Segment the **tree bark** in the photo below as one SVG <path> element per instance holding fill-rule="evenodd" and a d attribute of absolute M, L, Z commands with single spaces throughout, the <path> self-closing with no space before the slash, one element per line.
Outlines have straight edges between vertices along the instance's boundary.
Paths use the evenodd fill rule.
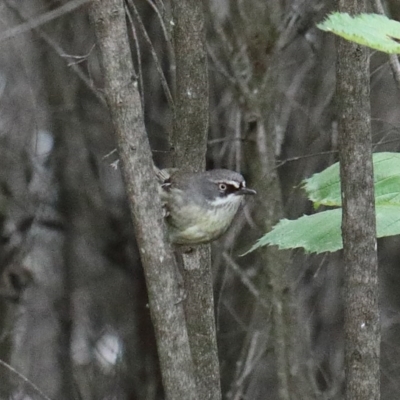
<path fill-rule="evenodd" d="M 145 274 L 148 291 L 150 308 L 155 330 L 165 392 L 168 399 L 197 399 L 192 363 L 182 304 L 180 300 L 175 274 L 175 262 L 172 252 L 164 240 L 161 204 L 157 191 L 156 181 L 152 168 L 152 156 L 144 125 L 141 103 L 133 68 L 127 35 L 123 0 L 98 0 L 91 3 L 90 16 L 95 28 L 104 72 L 106 98 L 109 106 L 117 137 L 120 159 L 134 224 L 136 236 Z"/>
<path fill-rule="evenodd" d="M 173 0 L 172 5 L 172 10 L 174 26 L 173 35 L 176 67 L 175 110 L 174 128 L 172 136 L 173 159 L 175 167 L 196 171 L 205 168 L 205 156 L 207 148 L 207 139 L 209 120 L 208 114 L 209 110 L 209 97 L 207 62 L 206 44 L 204 15 L 202 2 L 194 0 Z"/>
<path fill-rule="evenodd" d="M 195 0 L 173 0 L 172 5 L 172 11 L 174 26 L 173 33 L 176 68 L 176 75 L 174 129 L 171 139 L 174 166 L 186 170 L 200 171 L 204 169 L 207 144 L 209 117 L 209 101 L 208 78 L 204 12 L 202 2 Z M 202 399 L 213 399 L 217 400 L 221 398 L 220 379 L 215 323 L 212 274 L 211 267 L 210 246 L 201 246 L 196 248 L 190 254 L 183 254 L 183 275 L 186 294 L 186 298 L 184 302 L 187 326 L 195 370 L 197 387 Z"/>
<path fill-rule="evenodd" d="M 337 98 L 339 122 L 339 147 L 343 210 L 342 229 L 345 270 L 344 298 L 345 316 L 345 348 L 346 396 L 347 400 L 360 399 L 380 399 L 379 372 L 380 332 L 378 296 L 378 277 L 376 244 L 376 228 L 374 204 L 374 190 L 370 120 L 369 53 L 367 48 L 339 39 L 337 43 Z M 367 11 L 365 0 L 355 0 L 351 2 L 339 0 L 339 11 L 356 14 Z"/>

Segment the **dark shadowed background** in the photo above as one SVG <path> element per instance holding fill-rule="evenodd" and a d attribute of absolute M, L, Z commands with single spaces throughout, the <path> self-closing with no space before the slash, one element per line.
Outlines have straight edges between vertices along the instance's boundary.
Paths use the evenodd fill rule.
<path fill-rule="evenodd" d="M 163 398 L 154 337 L 147 304 L 146 289 L 120 173 L 111 122 L 101 89 L 103 84 L 95 42 L 84 1 L 42 0 L 4 0 L 0 5 L 0 358 L 12 368 L 0 363 L 0 399 L 43 399 L 37 388 L 56 400 L 86 399 L 159 400 Z M 269 174 L 279 178 L 281 192 L 276 195 L 286 219 L 314 212 L 301 189 L 301 181 L 336 161 L 335 68 L 334 38 L 314 27 L 335 5 L 329 0 L 211 0 L 205 1 L 210 87 L 210 121 L 207 168 L 227 168 L 243 172 L 249 187 L 260 188 L 260 195 L 250 200 L 228 233 L 213 245 L 213 265 L 217 327 L 223 398 L 231 400 L 278 399 L 276 370 L 269 299 L 266 263 L 255 253 L 239 258 L 264 232 L 267 225 L 281 216 L 268 214 L 278 208 L 261 194 L 269 192 L 270 177 L 262 167 L 270 150 L 277 159 Z M 281 276 L 286 276 L 292 290 L 295 315 L 299 330 L 293 374 L 302 371 L 297 399 L 342 399 L 343 371 L 342 261 L 340 252 L 316 256 L 295 250 Z M 173 22 L 168 19 L 168 4 L 156 0 L 127 1 L 129 29 L 133 56 L 144 104 L 146 126 L 157 166 L 166 167 L 170 163 L 168 139 L 172 129 L 172 115 L 158 70 L 163 69 L 168 84 L 172 85 L 174 63 L 168 38 Z M 382 400 L 400 399 L 400 248 L 398 236 L 379 241 L 382 338 Z M 398 151 L 400 144 L 400 98 L 385 55 L 371 51 L 371 96 L 374 151 Z M 389 16 L 400 21 L 400 5 L 396 0 L 387 1 Z M 42 16 L 67 4 L 71 9 L 43 23 Z M 268 135 L 267 146 L 274 146 L 263 153 L 259 148 L 260 134 Z M 260 132 L 260 118 L 268 131 Z"/>

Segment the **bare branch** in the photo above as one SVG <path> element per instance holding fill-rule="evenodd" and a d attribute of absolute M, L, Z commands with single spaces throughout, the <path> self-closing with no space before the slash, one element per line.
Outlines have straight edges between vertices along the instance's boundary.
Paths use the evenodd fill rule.
<path fill-rule="evenodd" d="M 174 23 L 174 40 L 176 60 L 176 87 L 174 137 L 173 144 L 175 148 L 174 158 L 174 166 L 190 170 L 199 170 L 204 169 L 208 129 L 208 83 L 207 56 L 205 42 L 205 34 L 203 8 L 202 3 L 195 0 L 188 0 L 182 1 L 174 0 L 172 4 Z"/>
<path fill-rule="evenodd" d="M 223 257 L 229 266 L 239 277 L 242 283 L 262 306 L 269 312 L 271 311 L 271 306 L 266 300 L 262 298 L 262 296 L 260 292 L 257 288 L 246 275 L 227 252 L 223 252 Z"/>
<path fill-rule="evenodd" d="M 64 15 L 75 10 L 76 9 L 89 2 L 91 0 L 72 0 L 67 3 L 54 10 L 52 10 L 41 15 L 17 26 L 0 33 L 0 42 L 10 38 L 21 34 L 27 32 Z"/>
<path fill-rule="evenodd" d="M 171 250 L 164 239 L 162 210 L 153 169 L 151 152 L 145 129 L 139 93 L 137 87 L 137 81 L 132 79 L 133 73 L 133 66 L 129 47 L 123 0 L 95 0 L 92 4 L 89 14 L 94 25 L 101 55 L 105 81 L 105 92 L 116 132 L 119 152 L 131 209 L 137 241 L 144 269 L 149 297 L 149 303 L 155 331 L 163 381 L 167 399 L 183 399 L 194 400 L 198 398 L 195 385 L 192 362 L 183 309 L 175 275 L 175 261 Z"/>
<path fill-rule="evenodd" d="M 131 0 L 127 0 L 130 5 L 141 29 L 144 37 L 149 46 L 157 70 L 159 75 L 161 84 L 163 88 L 169 105 L 172 111 L 174 109 L 174 104 L 170 90 L 159 60 L 156 52 L 149 36 L 143 23 L 139 13 L 133 1 Z"/>
<path fill-rule="evenodd" d="M 205 25 L 203 3 L 196 0 L 173 0 L 171 4 L 173 17 L 173 31 L 176 67 L 176 74 L 174 129 L 172 137 L 173 159 L 174 166 L 187 170 L 197 171 L 204 169 L 209 121 L 209 96 Z M 220 380 L 214 312 L 213 286 L 211 268 L 210 245 L 197 247 L 192 253 L 183 255 L 183 261 L 184 265 L 183 274 L 187 296 L 184 303 L 190 343 L 196 374 L 196 382 L 203 399 L 216 400 L 221 398 Z"/>
<path fill-rule="evenodd" d="M 2 360 L 0 358 L 0 365 L 7 369 L 17 376 L 29 386 L 34 389 L 34 391 L 38 393 L 43 399 L 48 400 L 52 400 L 45 394 L 44 394 L 42 390 L 30 380 L 23 375 L 10 365 Z"/>
<path fill-rule="evenodd" d="M 93 87 L 93 85 L 89 78 L 88 78 L 77 64 L 78 63 L 69 63 L 68 65 L 77 75 L 82 81 L 85 85 L 95 96 L 102 104 L 105 104 L 105 100 L 101 93 Z M 72 56 L 66 54 L 62 47 L 49 35 L 38 27 L 34 27 L 36 28 L 32 28 L 59 56 L 63 58 Z M 21 21 L 25 22 L 29 22 L 26 16 L 22 15 L 19 9 L 12 4 L 9 0 L 5 0 L 7 5 L 18 17 Z M 86 58 L 90 53 L 93 50 L 91 49 L 88 55 L 81 58 Z"/>
<path fill-rule="evenodd" d="M 133 37 L 135 45 L 138 68 L 138 69 L 137 73 L 139 82 L 139 88 L 141 97 L 142 107 L 143 113 L 145 113 L 144 86 L 143 79 L 142 62 L 139 39 L 137 34 L 131 13 L 128 7 L 126 7 L 126 13 L 130 24 Z"/>
<path fill-rule="evenodd" d="M 342 39 L 337 40 L 337 91 L 340 170 L 343 211 L 342 222 L 343 252 L 345 268 L 344 287 L 344 311 L 346 392 L 344 396 L 348 399 L 380 399 L 380 371 L 379 367 L 380 341 L 378 267 L 377 255 L 376 225 L 372 155 L 372 145 L 370 115 L 370 81 L 368 48 Z M 367 13 L 366 0 L 353 1 L 339 0 L 339 11 L 354 14 Z"/>

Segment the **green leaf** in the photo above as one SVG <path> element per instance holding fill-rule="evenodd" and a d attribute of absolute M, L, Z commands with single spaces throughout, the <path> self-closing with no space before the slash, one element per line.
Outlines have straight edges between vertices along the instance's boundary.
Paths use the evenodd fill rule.
<path fill-rule="evenodd" d="M 392 54 L 400 54 L 400 23 L 390 19 L 385 16 L 376 14 L 361 14 L 353 17 L 346 13 L 338 13 L 336 12 L 329 15 L 327 19 L 316 26 L 323 31 L 331 32 L 348 40 L 380 51 Z"/>
<path fill-rule="evenodd" d="M 339 167 L 339 163 L 335 163 L 321 172 L 313 175 L 303 181 L 305 190 L 309 199 L 318 207 L 319 205 L 334 206 L 341 206 L 341 192 Z"/>
<path fill-rule="evenodd" d="M 376 213 L 377 235 L 378 238 L 390 236 L 399 235 L 400 233 L 400 205 L 381 205 L 376 207 Z"/>
<path fill-rule="evenodd" d="M 332 252 L 342 248 L 341 228 L 341 217 L 342 213 L 341 209 L 335 209 L 314 214 L 310 216 L 306 215 L 296 220 L 291 220 L 283 219 L 268 233 L 259 239 L 246 254 L 266 245 L 277 245 L 281 249 L 286 249 L 302 247 L 307 252 L 314 252 L 318 253 L 327 251 Z"/>
<path fill-rule="evenodd" d="M 387 152 L 373 153 L 375 198 L 376 205 L 400 205 L 400 153 Z M 315 174 L 304 181 L 304 187 L 310 200 L 316 205 L 341 206 L 340 178 L 339 177 L 339 163 L 335 163 L 320 173 Z"/>
<path fill-rule="evenodd" d="M 304 248 L 305 251 L 312 253 L 333 252 L 339 250 L 343 247 L 341 233 L 341 228 L 342 208 L 325 211 L 308 216 L 304 216 L 296 220 L 282 220 L 268 233 L 258 240 L 246 254 L 266 245 L 277 245 L 281 249 Z M 383 237 L 396 235 L 400 234 L 400 205 L 381 205 L 376 207 L 377 237 Z"/>
<path fill-rule="evenodd" d="M 268 233 L 258 240 L 255 244 L 246 254 L 262 246 L 269 245 L 276 245 L 283 249 L 302 247 L 307 252 L 333 252 L 342 248 L 341 225 L 342 208 L 338 208 L 302 217 L 296 220 L 282 220 Z M 375 199 L 377 232 L 377 237 L 391 236 L 400 234 L 400 153 L 383 152 L 373 154 Z M 304 187 L 309 197 L 316 205 L 341 206 L 341 198 L 339 172 L 340 167 L 337 163 L 304 181 Z"/>

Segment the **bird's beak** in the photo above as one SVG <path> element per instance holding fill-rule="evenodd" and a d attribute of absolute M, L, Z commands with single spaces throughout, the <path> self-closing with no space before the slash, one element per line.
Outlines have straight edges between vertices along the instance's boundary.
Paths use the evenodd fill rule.
<path fill-rule="evenodd" d="M 258 193 L 254 190 L 249 188 L 243 187 L 239 189 L 236 193 L 239 195 L 254 195 Z"/>

